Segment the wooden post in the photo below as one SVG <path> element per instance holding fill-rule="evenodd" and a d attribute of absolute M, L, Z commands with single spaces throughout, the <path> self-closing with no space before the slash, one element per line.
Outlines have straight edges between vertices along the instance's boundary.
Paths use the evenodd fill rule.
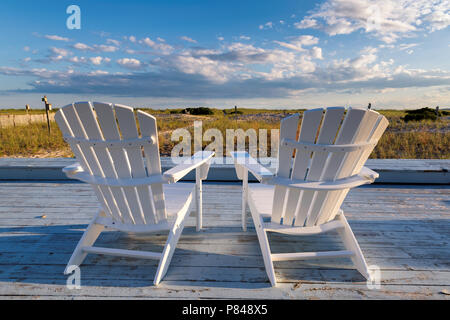
<path fill-rule="evenodd" d="M 49 114 L 49 110 L 51 110 L 51 104 L 48 103 L 47 98 L 45 95 L 42 99 L 42 100 L 45 104 L 46 115 L 47 119 L 48 133 L 50 136 L 50 125 Z"/>

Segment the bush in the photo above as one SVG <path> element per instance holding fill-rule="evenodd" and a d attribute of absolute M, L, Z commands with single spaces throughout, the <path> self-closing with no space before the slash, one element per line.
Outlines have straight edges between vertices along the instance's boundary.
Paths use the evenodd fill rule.
<path fill-rule="evenodd" d="M 195 108 L 187 108 L 185 109 L 185 113 L 188 113 L 192 115 L 213 115 L 214 113 L 210 108 L 204 107 L 199 107 Z"/>
<path fill-rule="evenodd" d="M 406 111 L 407 115 L 402 119 L 406 122 L 411 121 L 432 120 L 434 121 L 437 120 L 437 116 L 435 110 L 427 107 L 415 110 L 408 110 Z M 441 111 L 440 113 L 439 111 L 439 115 L 442 115 Z"/>

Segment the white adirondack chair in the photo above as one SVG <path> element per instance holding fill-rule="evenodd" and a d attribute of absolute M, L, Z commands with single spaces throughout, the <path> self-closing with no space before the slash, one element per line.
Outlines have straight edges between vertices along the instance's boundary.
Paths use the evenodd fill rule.
<path fill-rule="evenodd" d="M 242 217 L 242 227 L 246 230 L 246 208 L 248 204 L 253 219 L 263 256 L 265 267 L 272 286 L 276 286 L 276 279 L 272 261 L 326 258 L 351 257 L 356 268 L 366 279 L 370 279 L 370 273 L 362 252 L 340 207 L 349 190 L 360 185 L 371 183 L 378 177 L 377 173 L 363 166 L 388 125 L 386 118 L 375 111 L 349 108 L 345 113 L 345 108 L 334 107 L 325 109 L 316 109 L 304 112 L 300 132 L 296 140 L 299 114 L 287 117 L 281 121 L 280 138 L 277 174 L 273 174 L 245 152 L 232 152 L 238 177 L 243 180 Z M 323 233 L 336 230 L 342 239 L 346 250 L 334 251 L 290 253 L 271 253 L 267 235 L 267 231 L 292 235 L 311 235 Z M 248 174 L 249 170 L 261 183 L 248 184 Z"/>
<path fill-rule="evenodd" d="M 202 179 L 206 179 L 213 152 L 198 152 L 192 158 L 162 174 L 161 169 L 156 121 L 154 117 L 142 111 L 137 111 L 137 118 L 141 135 L 139 135 L 134 109 L 126 106 L 103 103 L 80 102 L 63 107 L 56 113 L 55 118 L 64 136 L 65 141 L 69 143 L 79 163 L 62 169 L 67 176 L 91 184 L 100 203 L 100 209 L 84 233 L 68 263 L 65 273 L 72 273 L 74 266 L 80 266 L 88 253 L 91 253 L 160 260 L 154 280 L 156 286 L 165 275 L 186 220 L 196 201 L 197 220 L 197 232 L 202 227 Z M 124 232 L 141 233 L 169 231 L 168 239 L 162 253 L 97 247 L 92 246 L 104 228 L 108 228 Z M 196 169 L 196 183 L 175 183 L 193 169 Z"/>

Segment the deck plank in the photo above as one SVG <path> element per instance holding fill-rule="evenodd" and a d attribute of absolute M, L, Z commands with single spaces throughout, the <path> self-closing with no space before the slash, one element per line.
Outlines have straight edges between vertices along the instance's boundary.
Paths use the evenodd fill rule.
<path fill-rule="evenodd" d="M 352 190 L 344 203 L 343 208 L 369 264 L 380 266 L 382 280 L 381 289 L 369 289 L 360 274 L 352 269 L 349 259 L 337 259 L 275 262 L 275 269 L 280 285 L 272 289 L 267 280 L 256 235 L 249 218 L 249 232 L 240 230 L 240 185 L 236 183 L 204 183 L 204 231 L 195 232 L 195 217 L 189 218 L 166 277 L 158 288 L 151 285 L 157 265 L 156 261 L 89 255 L 82 267 L 82 289 L 69 291 L 65 285 L 67 278 L 61 273 L 85 227 L 97 210 L 97 200 L 87 184 L 67 182 L 0 182 L 0 299 L 26 298 L 65 299 L 121 298 L 178 299 L 227 299 L 231 298 L 266 299 L 450 299 L 441 292 L 450 291 L 450 188 L 446 186 L 406 186 L 376 185 Z M 343 249 L 334 234 L 320 236 L 294 237 L 279 235 L 269 236 L 273 252 Z M 119 248 L 161 251 L 166 238 L 165 234 L 143 235 L 129 235 L 116 232 L 105 232 L 98 240 L 99 245 L 117 244 Z"/>

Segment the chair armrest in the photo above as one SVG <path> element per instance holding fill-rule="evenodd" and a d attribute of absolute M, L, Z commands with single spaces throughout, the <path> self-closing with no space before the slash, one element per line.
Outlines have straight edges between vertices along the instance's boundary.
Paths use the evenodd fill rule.
<path fill-rule="evenodd" d="M 65 167 L 61 170 L 66 174 L 66 176 L 70 177 L 76 174 L 84 171 L 80 164 L 77 162 L 73 164 Z"/>
<path fill-rule="evenodd" d="M 239 179 L 243 180 L 242 169 L 246 169 L 254 175 L 260 182 L 264 182 L 269 180 L 273 178 L 274 174 L 266 168 L 259 163 L 246 152 L 244 151 L 238 151 L 236 152 L 231 152 L 230 154 L 234 161 L 237 175 Z"/>
<path fill-rule="evenodd" d="M 214 152 L 210 151 L 198 151 L 193 156 L 182 163 L 171 169 L 163 173 L 164 178 L 170 183 L 176 182 L 182 178 L 192 170 L 200 167 L 205 168 L 202 176 L 205 180 L 209 169 L 210 160 L 214 156 Z"/>
<path fill-rule="evenodd" d="M 372 181 L 370 182 L 374 182 L 375 179 L 379 178 L 379 174 L 371 169 L 364 166 L 361 170 L 359 174 L 359 175 L 364 177 Z"/>
<path fill-rule="evenodd" d="M 378 174 L 370 169 L 364 167 L 359 174 L 349 177 L 340 179 L 333 181 L 308 181 L 285 178 L 279 177 L 275 177 L 267 182 L 267 184 L 274 185 L 281 185 L 286 187 L 299 189 L 304 190 L 325 191 L 329 191 L 347 189 L 357 187 L 361 185 L 373 183 L 378 176 Z"/>

